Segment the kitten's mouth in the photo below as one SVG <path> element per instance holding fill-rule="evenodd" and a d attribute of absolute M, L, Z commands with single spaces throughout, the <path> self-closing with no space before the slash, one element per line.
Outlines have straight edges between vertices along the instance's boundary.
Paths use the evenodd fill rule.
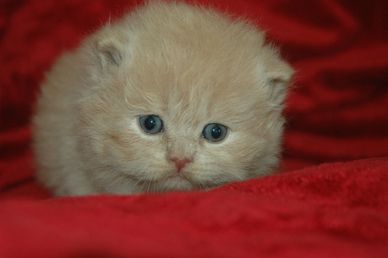
<path fill-rule="evenodd" d="M 164 180 L 162 181 L 166 181 L 183 182 L 187 182 L 193 184 L 191 180 L 188 177 L 181 173 L 174 173 L 176 174 L 169 175 L 169 176 L 165 178 L 160 180 L 160 181 Z"/>
<path fill-rule="evenodd" d="M 181 173 L 174 173 L 170 175 L 166 178 L 168 179 L 169 178 L 179 178 L 187 180 L 189 180 L 185 174 Z"/>

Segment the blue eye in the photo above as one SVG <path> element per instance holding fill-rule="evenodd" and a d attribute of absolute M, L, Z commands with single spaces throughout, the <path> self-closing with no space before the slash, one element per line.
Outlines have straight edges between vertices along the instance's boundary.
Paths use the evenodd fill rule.
<path fill-rule="evenodd" d="M 205 126 L 202 132 L 202 136 L 207 140 L 210 142 L 217 142 L 221 141 L 226 137 L 228 130 L 229 129 L 225 126 L 221 124 L 215 123 L 210 123 Z"/>
<path fill-rule="evenodd" d="M 139 122 L 140 126 L 145 133 L 150 134 L 155 134 L 160 133 L 163 129 L 163 122 L 159 116 L 155 115 L 145 115 L 139 117 Z"/>

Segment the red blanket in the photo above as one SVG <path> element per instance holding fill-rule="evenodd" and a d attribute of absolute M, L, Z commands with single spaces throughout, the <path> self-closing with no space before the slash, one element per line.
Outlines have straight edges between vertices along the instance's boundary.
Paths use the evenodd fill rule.
<path fill-rule="evenodd" d="M 297 70 L 295 85 L 288 100 L 283 173 L 273 176 L 225 186 L 214 191 L 125 197 L 113 197 L 53 198 L 35 182 L 33 175 L 35 170 L 30 144 L 31 137 L 29 124 L 37 91 L 46 71 L 62 51 L 76 46 L 81 38 L 94 30 L 110 17 L 117 17 L 140 1 L 79 0 L 45 1 L 1 0 L 0 5 L 0 257 L 296 257 L 388 257 L 388 36 L 387 1 L 306 1 L 206 0 L 190 2 L 203 3 L 239 16 L 243 15 L 264 28 L 271 40 L 281 45 L 283 54 Z"/>

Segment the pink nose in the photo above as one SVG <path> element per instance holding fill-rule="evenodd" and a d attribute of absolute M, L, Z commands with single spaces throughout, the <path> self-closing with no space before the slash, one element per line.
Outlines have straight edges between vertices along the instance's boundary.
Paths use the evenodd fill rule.
<path fill-rule="evenodd" d="M 187 164 L 192 162 L 192 160 L 185 158 L 181 159 L 179 158 L 173 157 L 169 159 L 173 162 L 174 162 L 178 173 L 184 168 Z"/>

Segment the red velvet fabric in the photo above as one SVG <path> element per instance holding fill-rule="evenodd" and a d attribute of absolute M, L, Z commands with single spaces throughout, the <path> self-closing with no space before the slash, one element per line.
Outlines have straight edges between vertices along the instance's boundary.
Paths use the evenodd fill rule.
<path fill-rule="evenodd" d="M 265 29 L 270 39 L 282 46 L 282 53 L 297 70 L 294 86 L 288 100 L 283 173 L 273 176 L 230 185 L 208 192 L 172 193 L 159 195 L 86 197 L 80 198 L 54 198 L 36 183 L 33 176 L 35 169 L 31 146 L 30 120 L 37 92 L 45 72 L 62 52 L 77 45 L 82 38 L 96 29 L 110 17 L 114 18 L 133 8 L 139 1 L 78 0 L 48 1 L 2 0 L 0 6 L 0 257 L 296 257 L 388 257 L 388 36 L 387 1 L 333 1 L 250 0 L 234 1 L 191 0 L 190 3 L 202 3 L 239 16 L 245 16 Z"/>

